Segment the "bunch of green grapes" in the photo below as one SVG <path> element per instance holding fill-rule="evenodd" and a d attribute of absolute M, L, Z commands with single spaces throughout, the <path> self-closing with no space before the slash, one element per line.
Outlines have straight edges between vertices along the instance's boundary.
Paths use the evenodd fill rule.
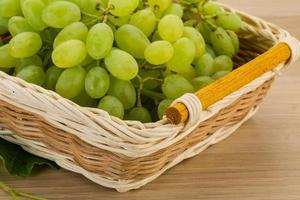
<path fill-rule="evenodd" d="M 108 112 L 112 116 L 127 120 L 137 120 L 144 123 L 158 120 L 163 118 L 165 111 L 175 99 L 187 93 L 192 93 L 210 84 L 234 70 L 232 58 L 239 52 L 239 39 L 236 33 L 242 26 L 242 21 L 237 14 L 226 11 L 218 5 L 207 0 L 176 0 L 127 0 L 0 0 L 0 70 L 9 74 L 56 92 L 65 98 L 85 107 L 97 107 Z"/>

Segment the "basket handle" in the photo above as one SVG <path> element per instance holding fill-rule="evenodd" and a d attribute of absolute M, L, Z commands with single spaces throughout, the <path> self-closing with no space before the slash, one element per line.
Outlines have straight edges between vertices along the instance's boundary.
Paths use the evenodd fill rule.
<path fill-rule="evenodd" d="M 232 72 L 227 75 L 195 93 L 195 94 L 199 99 L 202 105 L 202 108 L 205 109 L 227 96 L 243 87 L 262 75 L 278 66 L 279 64 L 284 62 L 288 60 L 291 56 L 291 50 L 289 46 L 285 43 L 280 43 L 266 52 L 249 62 L 238 68 Z M 168 108 L 166 112 L 167 117 L 173 124 L 177 124 L 186 122 L 189 116 L 188 110 L 184 104 L 180 103 L 177 103 L 173 106 Z"/>

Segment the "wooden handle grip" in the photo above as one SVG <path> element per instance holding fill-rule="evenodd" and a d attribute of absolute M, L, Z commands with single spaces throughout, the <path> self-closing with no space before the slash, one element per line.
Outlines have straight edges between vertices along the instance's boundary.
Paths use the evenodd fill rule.
<path fill-rule="evenodd" d="M 262 75 L 278 66 L 278 64 L 282 63 L 288 60 L 291 56 L 291 51 L 288 45 L 284 43 L 280 43 L 263 54 L 251 61 L 238 68 L 232 72 L 227 75 L 195 93 L 201 102 L 204 110 L 205 109 L 227 96 L 243 87 Z M 178 103 L 173 106 L 168 108 L 166 112 L 167 117 L 172 123 L 177 124 L 186 122 L 189 116 L 188 111 L 185 105 L 181 103 Z"/>

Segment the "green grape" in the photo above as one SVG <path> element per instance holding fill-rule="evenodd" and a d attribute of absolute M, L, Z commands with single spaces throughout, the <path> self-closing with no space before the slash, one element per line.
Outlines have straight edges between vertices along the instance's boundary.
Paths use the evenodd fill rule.
<path fill-rule="evenodd" d="M 162 40 L 162 39 L 159 34 L 157 30 L 152 36 L 152 40 L 153 42 L 157 41 Z"/>
<path fill-rule="evenodd" d="M 42 45 L 42 41 L 40 35 L 36 33 L 32 32 L 24 32 L 17 35 L 13 38 L 11 40 L 9 43 L 9 48 L 10 54 L 14 57 L 19 58 L 23 58 L 30 57 L 34 55 L 41 49 Z"/>
<path fill-rule="evenodd" d="M 197 72 L 195 68 L 194 67 L 190 65 L 191 66 L 186 67 L 183 71 L 179 71 L 178 74 L 179 75 L 180 75 L 187 79 L 188 80 L 190 80 L 196 77 L 197 76 Z"/>
<path fill-rule="evenodd" d="M 47 26 L 43 21 L 42 18 L 42 13 L 44 9 L 46 6 L 43 2 L 42 0 L 24 0 L 23 4 L 22 5 L 22 11 L 25 17 L 25 18 L 30 25 L 30 26 L 34 28 L 35 30 L 40 31 L 44 30 Z"/>
<path fill-rule="evenodd" d="M 121 17 L 109 15 L 108 18 L 109 21 L 115 26 L 119 27 L 123 25 L 128 24 L 131 17 L 130 15 L 127 16 L 123 16 Z"/>
<path fill-rule="evenodd" d="M 22 13 L 19 0 L 0 0 L 0 15 L 1 17 L 10 18 L 10 17 L 15 16 L 22 15 Z"/>
<path fill-rule="evenodd" d="M 160 65 L 166 63 L 173 57 L 174 51 L 172 44 L 166 41 L 158 41 L 151 43 L 145 50 L 144 55 L 146 60 L 151 64 L 156 65 Z"/>
<path fill-rule="evenodd" d="M 136 61 L 131 55 L 124 51 L 117 49 L 113 49 L 105 58 L 105 63 L 106 67 L 111 74 L 115 77 L 122 80 L 130 80 L 134 78 L 138 73 L 139 68 L 137 63 Z"/>
<path fill-rule="evenodd" d="M 70 2 L 62 1 L 54 1 L 54 2 L 50 4 L 43 10 L 42 17 L 43 21 L 49 26 L 55 28 L 63 28 L 72 23 L 80 21 L 81 17 L 81 12 L 79 7 L 75 4 Z"/>
<path fill-rule="evenodd" d="M 203 21 L 204 22 L 200 22 L 198 25 L 198 29 L 201 34 L 203 37 L 206 43 L 211 44 L 211 41 L 210 36 L 212 33 L 212 31 L 208 23 Z"/>
<path fill-rule="evenodd" d="M 90 69 L 85 79 L 85 89 L 88 95 L 95 99 L 103 97 L 107 92 L 109 88 L 110 84 L 110 78 L 107 72 L 104 68 L 99 67 L 95 67 L 91 69 Z"/>
<path fill-rule="evenodd" d="M 194 27 L 198 22 L 198 21 L 194 19 L 190 19 L 184 22 L 184 26 L 190 27 Z"/>
<path fill-rule="evenodd" d="M 188 80 L 183 77 L 179 75 L 170 75 L 166 77 L 162 86 L 162 89 L 163 93 L 167 98 L 172 99 L 176 99 L 183 95 L 187 93 L 193 93 L 194 91 L 194 89 L 192 85 Z"/>
<path fill-rule="evenodd" d="M 41 36 L 43 42 L 48 45 L 51 46 L 49 45 L 53 46 L 53 43 L 55 39 L 59 32 L 59 29 L 47 28 L 40 32 L 40 36 Z"/>
<path fill-rule="evenodd" d="M 197 91 L 209 85 L 215 81 L 215 80 L 208 76 L 202 76 L 198 77 L 192 80 L 191 82 L 195 90 Z"/>
<path fill-rule="evenodd" d="M 150 113 L 146 108 L 142 107 L 136 107 L 134 108 L 130 111 L 128 116 L 128 120 L 132 120 L 139 121 L 143 123 L 147 123 L 152 122 L 152 118 Z"/>
<path fill-rule="evenodd" d="M 214 51 L 210 45 L 206 45 L 206 52 L 212 56 L 212 58 L 216 58 L 216 55 Z"/>
<path fill-rule="evenodd" d="M 225 76 L 231 72 L 229 71 L 220 71 L 218 72 L 217 72 L 211 77 L 215 80 L 219 79 Z"/>
<path fill-rule="evenodd" d="M 108 7 L 111 7 L 110 13 L 115 16 L 125 16 L 129 15 L 137 8 L 139 4 L 139 0 L 109 0 Z"/>
<path fill-rule="evenodd" d="M 222 27 L 227 30 L 237 31 L 241 28 L 242 24 L 242 20 L 241 19 L 237 14 L 229 12 L 224 13 L 218 14 L 217 19 L 217 20 Z"/>
<path fill-rule="evenodd" d="M 82 41 L 78 40 L 69 40 L 67 41 L 62 43 L 58 46 L 56 47 L 52 53 L 52 60 L 55 65 L 61 68 L 69 68 L 78 65 L 84 61 L 87 55 L 87 53 L 85 45 Z"/>
<path fill-rule="evenodd" d="M 195 57 L 196 51 L 196 49 L 193 41 L 187 38 L 181 38 L 175 42 L 173 46 L 174 50 L 174 52 L 173 56 L 169 62 L 168 61 L 167 67 L 171 70 L 175 72 L 185 71 L 185 68 L 189 66 L 193 61 Z"/>
<path fill-rule="evenodd" d="M 236 33 L 230 30 L 227 30 L 227 32 L 231 39 L 235 50 L 235 54 L 236 54 L 238 53 L 240 48 L 240 44 L 239 39 Z"/>
<path fill-rule="evenodd" d="M 164 99 L 166 100 L 161 101 L 159 104 L 157 111 L 159 119 L 162 119 L 165 114 L 166 111 L 169 106 L 170 108 L 171 103 L 172 105 L 173 100 L 169 99 Z"/>
<path fill-rule="evenodd" d="M 8 32 L 8 19 L 4 18 L 0 16 L 0 35 L 2 35 Z"/>
<path fill-rule="evenodd" d="M 62 43 L 68 40 L 74 40 L 72 39 L 79 40 L 85 42 L 87 37 L 88 31 L 88 29 L 86 25 L 81 22 L 75 22 L 67 26 L 59 32 L 54 41 L 53 46 L 55 48 L 61 44 Z"/>
<path fill-rule="evenodd" d="M 44 71 L 43 70 L 40 66 L 31 65 L 24 68 L 19 72 L 18 72 L 16 76 L 30 83 L 36 84 L 37 85 L 42 86 L 45 81 L 46 76 Z"/>
<path fill-rule="evenodd" d="M 230 37 L 224 29 L 219 27 L 210 35 L 213 48 L 217 55 L 226 55 L 230 57 L 231 57 L 234 55 L 235 51 L 232 41 Z"/>
<path fill-rule="evenodd" d="M 8 45 L 1 46 L 0 49 L 0 68 L 11 68 L 15 67 L 18 60 L 10 55 L 9 52 L 9 45 L 7 44 Z"/>
<path fill-rule="evenodd" d="M 74 98 L 70 99 L 74 102 L 79 105 L 83 107 L 97 107 L 98 101 L 97 99 L 94 99 L 89 96 L 86 92 L 87 91 L 83 90 L 82 91 L 79 95 Z"/>
<path fill-rule="evenodd" d="M 216 4 L 212 3 L 208 2 L 210 3 L 206 3 L 201 10 L 205 15 L 215 15 L 217 14 L 222 13 L 224 12 L 224 8 L 223 8 L 220 6 Z"/>
<path fill-rule="evenodd" d="M 191 27 L 184 27 L 183 37 L 189 38 L 190 39 L 194 42 L 196 49 L 196 57 L 198 57 L 204 54 L 206 50 L 205 48 L 206 46 L 204 38 L 202 36 L 195 28 Z"/>
<path fill-rule="evenodd" d="M 176 15 L 165 15 L 160 21 L 158 25 L 158 31 L 160 35 L 161 38 L 170 42 L 173 42 L 182 37 L 184 29 L 183 20 L 182 22 L 181 18 Z"/>
<path fill-rule="evenodd" d="M 103 58 L 108 55 L 112 48 L 114 39 L 114 35 L 112 30 L 107 24 L 103 23 L 99 23 L 95 25 L 90 29 L 90 30 L 87 37 L 86 44 L 87 50 L 90 56 L 95 59 L 99 60 Z"/>
<path fill-rule="evenodd" d="M 0 36 L 0 47 L 3 46 L 3 41 Z"/>
<path fill-rule="evenodd" d="M 195 68 L 199 76 L 210 76 L 215 72 L 214 63 L 214 59 L 209 53 L 205 53 L 204 55 L 198 58 L 196 64 Z"/>
<path fill-rule="evenodd" d="M 172 3 L 171 6 L 170 6 L 164 11 L 163 16 L 165 16 L 171 14 L 176 15 L 181 18 L 183 17 L 184 10 L 182 6 L 180 4 L 176 3 Z"/>
<path fill-rule="evenodd" d="M 121 101 L 117 98 L 113 96 L 104 96 L 106 97 L 102 98 L 98 105 L 98 108 L 103 110 L 107 112 L 111 115 L 117 117 L 121 119 L 123 119 L 124 115 L 124 107 Z"/>
<path fill-rule="evenodd" d="M 65 69 L 60 76 L 57 82 L 56 87 L 56 92 L 62 96 L 68 99 L 72 99 L 79 95 L 84 89 L 85 79 L 86 75 L 86 71 L 81 67 L 72 67 L 74 68 Z"/>
<path fill-rule="evenodd" d="M 83 62 L 82 61 L 79 65 L 83 67 L 85 67 L 95 63 L 95 60 L 88 55 L 87 55 Z"/>
<path fill-rule="evenodd" d="M 64 69 L 56 67 L 57 66 L 52 66 L 49 68 L 48 69 L 46 73 L 46 80 L 44 84 L 44 87 L 47 89 L 55 91 L 56 85 L 58 80 L 60 76 L 64 70 Z"/>
<path fill-rule="evenodd" d="M 128 24 L 119 28 L 115 33 L 115 38 L 116 42 L 120 49 L 121 49 L 127 52 L 136 58 L 140 59 L 144 58 L 144 52 L 146 48 L 150 43 L 150 42 L 145 34 L 139 29 L 132 25 Z"/>
<path fill-rule="evenodd" d="M 18 60 L 15 66 L 16 66 L 15 71 L 15 73 L 17 73 L 23 69 L 23 68 L 28 66 L 31 65 L 39 66 L 43 68 L 42 65 L 43 67 L 43 62 L 41 58 L 37 55 L 33 55 L 33 56 L 25 58 L 19 59 Z"/>
<path fill-rule="evenodd" d="M 14 36 L 15 36 L 20 33 L 25 32 L 34 32 L 35 30 L 30 26 L 25 18 L 20 16 L 15 16 L 11 18 L 10 18 L 8 22 L 8 29 L 11 35 Z"/>
<path fill-rule="evenodd" d="M 214 66 L 215 72 L 222 71 L 232 71 L 233 69 L 233 62 L 230 57 L 223 55 L 221 56 L 219 56 L 215 58 L 214 62 Z"/>
<path fill-rule="evenodd" d="M 132 25 L 133 25 L 138 28 L 148 37 L 153 33 L 156 27 L 156 17 L 154 13 L 149 9 L 143 9 L 133 14 L 130 19 L 129 23 Z"/>
<path fill-rule="evenodd" d="M 113 77 L 111 77 L 110 83 L 110 87 L 108 91 L 108 94 L 116 97 L 121 101 L 125 109 L 129 109 L 133 107 L 136 103 L 137 96 L 136 95 L 136 91 L 134 87 L 130 81 L 125 81 L 117 79 Z"/>
<path fill-rule="evenodd" d="M 164 11 L 169 8 L 172 3 L 172 0 L 148 0 L 148 3 L 149 5 L 152 9 L 162 11 L 160 12 Z"/>
<path fill-rule="evenodd" d="M 74 3 L 78 6 L 80 7 L 80 8 L 83 12 L 99 16 L 100 15 L 104 12 L 99 8 L 107 8 L 108 0 L 68 0 Z"/>

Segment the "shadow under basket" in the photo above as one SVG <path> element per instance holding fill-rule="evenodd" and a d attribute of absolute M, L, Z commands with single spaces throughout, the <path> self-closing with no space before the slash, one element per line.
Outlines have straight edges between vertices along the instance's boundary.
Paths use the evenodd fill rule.
<path fill-rule="evenodd" d="M 0 72 L 0 128 L 1 126 L 0 137 L 20 145 L 29 152 L 54 161 L 63 168 L 76 172 L 101 185 L 123 192 L 138 188 L 152 181 L 169 169 L 185 159 L 195 156 L 210 146 L 219 142 L 229 136 L 257 111 L 259 105 L 269 90 L 278 71 L 295 61 L 299 56 L 300 43 L 287 32 L 276 26 L 260 19 L 222 5 L 227 9 L 238 13 L 244 21 L 243 29 L 238 33 L 241 44 L 241 49 L 239 54 L 234 58 L 236 70 L 212 84 L 194 94 L 187 94 L 175 101 L 173 105 L 168 110 L 167 115 L 163 120 L 153 123 L 142 124 L 136 121 L 125 121 L 110 116 L 102 110 L 90 108 L 83 108 L 53 92 Z"/>

